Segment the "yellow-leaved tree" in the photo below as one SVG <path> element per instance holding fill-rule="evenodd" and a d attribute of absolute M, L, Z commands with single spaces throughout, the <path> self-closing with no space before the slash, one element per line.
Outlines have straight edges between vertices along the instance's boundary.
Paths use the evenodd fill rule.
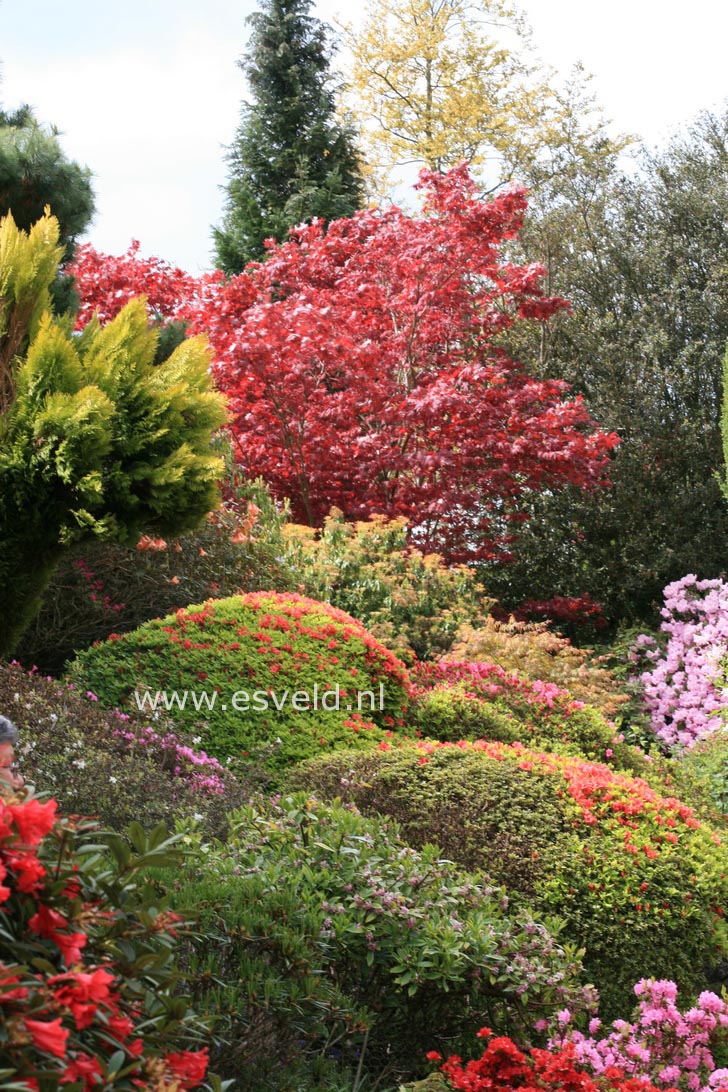
<path fill-rule="evenodd" d="M 569 144 L 574 152 L 579 144 L 588 146 L 603 120 L 583 116 L 585 79 L 578 69 L 572 79 L 581 86 L 578 95 L 558 86 L 553 72 L 534 58 L 528 25 L 515 8 L 500 0 L 370 0 L 360 29 L 347 28 L 347 44 L 352 60 L 348 81 L 347 107 L 361 129 L 360 142 L 368 162 L 374 191 L 387 194 L 395 168 L 418 163 L 442 172 L 465 158 L 474 174 L 484 179 L 489 188 L 511 179 L 530 183 L 534 166 L 543 160 L 545 152 Z"/>

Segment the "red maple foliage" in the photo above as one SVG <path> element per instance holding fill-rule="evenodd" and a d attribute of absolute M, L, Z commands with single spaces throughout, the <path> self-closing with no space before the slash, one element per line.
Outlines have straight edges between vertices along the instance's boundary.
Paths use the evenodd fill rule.
<path fill-rule="evenodd" d="M 191 331 L 209 334 L 218 383 L 229 397 L 238 456 L 250 477 L 263 476 L 277 497 L 290 497 L 294 518 L 318 526 L 334 505 L 350 520 L 377 514 L 408 519 L 416 543 L 453 561 L 495 556 L 502 549 L 511 521 L 523 519 L 524 499 L 531 491 L 571 484 L 586 488 L 604 484 L 609 454 L 618 439 L 599 430 L 578 397 L 570 400 L 564 382 L 533 380 L 496 345 L 498 336 L 515 321 L 545 321 L 568 306 L 565 300 L 543 295 L 541 265 L 516 266 L 501 260 L 500 247 L 520 230 L 527 203 L 525 191 L 518 188 L 487 201 L 480 198 L 464 164 L 444 175 L 423 170 L 418 186 L 427 192 L 422 216 L 413 217 L 396 208 L 365 210 L 348 219 L 300 226 L 283 245 L 271 244 L 267 259 L 227 282 L 219 273 L 194 279 L 129 255 L 106 264 L 88 247 L 80 249 L 74 268 L 85 309 L 81 319 L 98 306 L 106 318 L 127 299 L 134 285 L 133 267 L 139 263 L 138 290 L 147 293 L 154 315 L 185 319 Z M 120 287 L 112 287 L 114 267 Z"/>

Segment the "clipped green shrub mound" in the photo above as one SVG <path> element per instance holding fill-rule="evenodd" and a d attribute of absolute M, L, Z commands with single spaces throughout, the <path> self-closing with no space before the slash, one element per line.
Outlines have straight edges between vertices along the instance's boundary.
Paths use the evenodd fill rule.
<path fill-rule="evenodd" d="M 462 873 L 430 847 L 417 852 L 403 845 L 395 823 L 364 818 L 352 807 L 324 804 L 300 794 L 253 802 L 233 815 L 229 841 L 206 846 L 181 874 L 170 874 L 167 880 L 179 905 L 199 912 L 201 938 L 188 959 L 194 998 L 200 1009 L 217 1016 L 216 1036 L 224 1042 L 210 1064 L 240 1090 L 310 1088 L 396 1088 L 402 1080 L 426 1073 L 425 1052 L 434 1045 L 451 1051 L 468 1043 L 482 1023 L 530 1037 L 533 1020 L 553 1018 L 565 1005 L 578 1014 L 593 1003 L 592 992 L 581 985 L 577 955 L 527 911 L 511 912 L 503 892 Z M 298 1084 L 292 1073 L 309 1075 Z"/>
<path fill-rule="evenodd" d="M 208 833 L 222 835 L 227 828 L 227 812 L 243 804 L 263 783 L 264 772 L 242 766 L 238 776 L 159 720 L 149 723 L 104 709 L 99 703 L 53 679 L 26 672 L 18 665 L 0 664 L 0 712 L 15 721 L 21 736 L 18 752 L 20 770 L 26 782 L 32 783 L 39 792 L 52 792 L 60 807 L 69 813 L 96 817 L 106 826 L 119 831 L 135 820 L 147 827 L 163 822 L 172 827 L 177 818 L 197 814 Z"/>
<path fill-rule="evenodd" d="M 263 751 L 269 768 L 278 770 L 319 753 L 322 748 L 368 746 L 400 726 L 406 706 L 408 675 L 405 666 L 351 617 L 334 608 L 292 593 L 259 592 L 208 602 L 147 623 L 125 636 L 114 635 L 80 655 L 72 666 L 71 677 L 79 685 L 94 692 L 107 705 L 130 709 L 167 703 L 176 724 L 195 729 L 207 751 L 221 758 Z"/>
<path fill-rule="evenodd" d="M 486 739 L 506 743 L 520 742 L 537 749 L 579 755 L 642 775 L 648 769 L 643 752 L 625 743 L 613 724 L 598 710 L 574 698 L 571 693 L 548 681 L 527 678 L 491 662 L 441 661 L 436 663 L 419 664 L 413 671 L 412 705 L 408 717 L 408 725 L 423 736 L 441 741 Z"/>
<path fill-rule="evenodd" d="M 676 980 L 688 992 L 703 988 L 728 948 L 722 915 L 728 900 L 725 842 L 680 801 L 659 794 L 644 781 L 579 758 L 531 751 L 523 746 L 481 742 L 452 745 L 419 744 L 372 755 L 343 754 L 321 758 L 294 772 L 294 782 L 328 798 L 345 797 L 366 813 L 393 816 L 401 825 L 404 838 L 415 847 L 435 842 L 448 857 L 470 868 L 481 868 L 539 915 L 556 915 L 565 922 L 564 935 L 585 949 L 584 966 L 601 995 L 603 1019 L 629 1012 L 635 975 Z"/>

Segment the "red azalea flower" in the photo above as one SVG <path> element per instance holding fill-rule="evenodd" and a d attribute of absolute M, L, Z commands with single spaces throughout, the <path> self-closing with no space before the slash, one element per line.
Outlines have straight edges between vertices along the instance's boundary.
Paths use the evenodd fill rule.
<path fill-rule="evenodd" d="M 184 1051 L 166 1056 L 165 1061 L 166 1065 L 182 1083 L 184 1087 L 191 1088 L 198 1084 L 204 1079 L 209 1061 L 208 1047 L 196 1052 Z"/>
<path fill-rule="evenodd" d="M 31 799 L 16 805 L 7 805 L 6 810 L 11 816 L 21 841 L 27 846 L 37 846 L 43 838 L 52 829 L 56 819 L 57 804 L 55 800 L 50 800 L 44 803 Z"/>
<path fill-rule="evenodd" d="M 36 1047 L 41 1050 L 59 1057 L 65 1056 L 66 1045 L 70 1032 L 62 1027 L 61 1017 L 49 1022 L 33 1020 L 28 1018 L 24 1019 L 25 1027 L 30 1034 Z"/>

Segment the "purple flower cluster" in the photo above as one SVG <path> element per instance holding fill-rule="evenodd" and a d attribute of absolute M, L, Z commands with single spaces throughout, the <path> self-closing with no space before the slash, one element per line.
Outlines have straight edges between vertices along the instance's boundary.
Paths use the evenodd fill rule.
<path fill-rule="evenodd" d="M 596 1018 L 589 1023 L 589 1037 L 568 1027 L 572 1018 L 566 1009 L 558 1014 L 562 1033 L 550 1043 L 551 1047 L 562 1046 L 565 1040 L 574 1044 L 578 1061 L 599 1077 L 610 1067 L 618 1067 L 626 1076 L 650 1080 L 657 1088 L 677 1088 L 690 1092 L 713 1092 L 728 1087 L 728 1069 L 716 1069 L 714 1058 L 715 1047 L 728 1043 L 728 1004 L 712 992 L 705 991 L 700 994 L 695 1005 L 683 1013 L 677 1008 L 677 986 L 673 981 L 642 980 L 633 988 L 639 1001 L 632 1023 L 622 1020 L 614 1021 L 611 1031 L 601 1030 L 601 1022 Z"/>
<path fill-rule="evenodd" d="M 638 676 L 644 690 L 644 700 L 657 736 L 669 746 L 691 747 L 697 740 L 719 726 L 718 712 L 727 706 L 722 691 L 722 663 L 728 652 L 728 585 L 719 579 L 701 580 L 691 574 L 665 587 L 661 629 L 666 638 L 663 649 L 649 636 L 639 636 L 632 654 L 633 662 L 651 665 Z"/>

